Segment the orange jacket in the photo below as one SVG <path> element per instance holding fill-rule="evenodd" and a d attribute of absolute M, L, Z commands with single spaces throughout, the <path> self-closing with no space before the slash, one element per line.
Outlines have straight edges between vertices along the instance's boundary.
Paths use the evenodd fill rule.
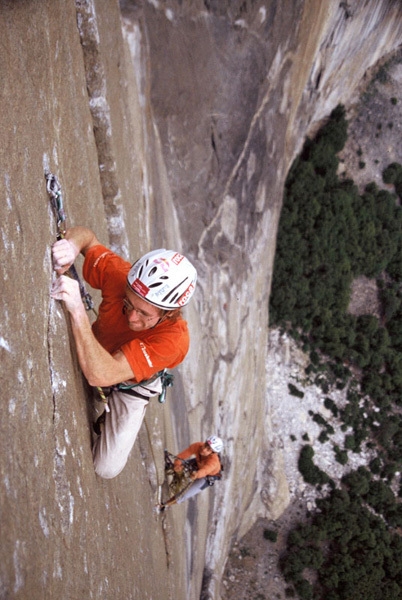
<path fill-rule="evenodd" d="M 127 277 L 131 264 L 100 244 L 89 249 L 86 254 L 83 267 L 83 275 L 86 281 L 95 289 L 100 289 L 102 294 L 102 301 L 100 305 L 98 318 L 92 325 L 93 333 L 102 346 L 112 355 L 120 349 L 127 359 L 134 373 L 137 382 L 148 379 L 157 372 L 165 368 L 173 368 L 182 362 L 189 350 L 189 335 L 186 321 L 180 317 L 175 321 L 167 320 L 150 329 L 138 332 L 134 332 L 128 327 L 127 320 L 123 312 L 123 300 L 126 293 Z"/>
<path fill-rule="evenodd" d="M 200 450 L 204 447 L 204 442 L 195 442 L 176 456 L 180 459 L 187 459 L 194 455 L 197 463 L 197 470 L 195 475 L 195 479 L 206 477 L 208 475 L 217 475 L 221 470 L 220 460 L 218 454 L 212 453 L 205 457 L 200 454 Z M 180 464 L 178 460 L 176 464 Z"/>

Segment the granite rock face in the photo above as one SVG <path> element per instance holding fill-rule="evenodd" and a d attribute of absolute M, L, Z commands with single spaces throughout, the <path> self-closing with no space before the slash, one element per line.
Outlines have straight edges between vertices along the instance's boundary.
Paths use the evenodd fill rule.
<path fill-rule="evenodd" d="M 188 543 L 197 565 L 204 563 L 203 597 L 218 597 L 221 570 L 231 538 L 243 535 L 258 516 L 275 518 L 283 511 L 289 499 L 288 483 L 284 475 L 280 437 L 272 431 L 270 405 L 267 394 L 273 375 L 266 369 L 268 346 L 268 306 L 277 228 L 284 180 L 291 163 L 307 135 L 312 135 L 337 103 L 353 104 L 372 66 L 395 49 L 401 42 L 402 11 L 397 2 L 257 2 L 244 2 L 196 2 L 184 6 L 174 2 L 144 4 L 142 16 L 148 39 L 151 84 L 150 101 L 158 128 L 182 244 L 200 270 L 199 287 L 190 322 L 196 342 L 182 371 L 189 394 L 190 424 L 193 439 L 216 429 L 227 441 L 228 468 L 223 485 L 216 486 L 209 508 L 205 555 L 200 539 L 204 527 L 188 530 Z M 179 433 L 181 445 L 188 440 Z"/>
<path fill-rule="evenodd" d="M 350 104 L 370 67 L 401 44 L 402 10 L 398 1 L 380 0 L 323 3 L 318 0 L 254 1 L 141 1 L 61 0 L 15 2 L 0 2 L 1 57 L 1 182 L 2 278 L 0 342 L 3 407 L 0 466 L 2 535 L 0 593 L 3 598 L 89 597 L 144 598 L 219 598 L 220 580 L 231 542 L 244 533 L 259 516 L 279 517 L 290 497 L 278 438 L 273 434 L 267 391 L 272 377 L 266 367 L 268 344 L 268 302 L 284 178 L 304 139 L 339 102 Z M 51 279 L 50 245 L 56 236 L 43 177 L 47 167 L 61 180 L 69 223 L 90 225 L 102 241 L 133 260 L 152 247 L 164 246 L 182 249 L 199 269 L 197 296 L 186 311 L 192 337 L 190 354 L 178 370 L 166 406 L 151 405 L 129 464 L 118 479 L 104 483 L 92 472 L 90 422 L 95 409 L 79 370 L 67 318 L 60 306 L 48 298 Z M 162 448 L 176 450 L 215 431 L 225 439 L 225 481 L 162 519 L 151 514 L 163 481 Z"/>

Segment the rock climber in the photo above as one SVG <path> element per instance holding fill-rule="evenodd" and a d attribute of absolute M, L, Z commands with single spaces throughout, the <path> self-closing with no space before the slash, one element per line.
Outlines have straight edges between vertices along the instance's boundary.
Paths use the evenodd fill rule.
<path fill-rule="evenodd" d="M 69 314 L 80 366 L 90 385 L 111 388 L 107 403 L 111 410 L 103 413 L 94 425 L 97 436 L 93 448 L 94 467 L 97 474 L 104 478 L 113 478 L 121 472 L 125 465 L 142 423 L 149 399 L 162 391 L 161 378 L 155 374 L 166 368 L 172 369 L 184 360 L 189 348 L 189 335 L 186 321 L 181 317 L 181 308 L 189 302 L 195 290 L 197 275 L 196 270 L 187 258 L 172 250 L 158 249 L 146 254 L 132 265 L 100 243 L 93 231 L 85 227 L 74 227 L 67 230 L 64 238 L 54 243 L 52 249 L 54 270 L 59 275 L 52 284 L 51 297 L 63 301 Z M 97 318 L 92 327 L 81 299 L 78 283 L 74 279 L 63 275 L 74 262 L 79 253 L 84 254 L 83 275 L 92 288 L 101 290 L 102 298 Z M 142 384 L 128 389 L 130 384 Z"/>
<path fill-rule="evenodd" d="M 214 484 L 215 480 L 220 479 L 221 475 L 222 467 L 219 455 L 223 449 L 223 440 L 215 435 L 210 435 L 205 442 L 196 442 L 192 444 L 187 448 L 177 455 L 173 468 L 176 473 L 181 473 L 184 467 L 182 461 L 186 461 L 193 456 L 196 458 L 191 459 L 191 463 L 192 470 L 190 476 L 191 481 L 182 491 L 173 496 L 164 503 L 157 504 L 156 510 L 163 511 L 175 504 L 179 504 L 193 497 L 206 488 Z"/>

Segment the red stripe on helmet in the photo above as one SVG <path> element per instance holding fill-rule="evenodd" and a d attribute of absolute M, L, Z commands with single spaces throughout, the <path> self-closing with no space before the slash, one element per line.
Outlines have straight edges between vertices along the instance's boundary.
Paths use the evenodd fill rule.
<path fill-rule="evenodd" d="M 177 303 L 180 307 L 181 306 L 185 305 L 190 298 L 195 288 L 194 284 L 192 283 L 191 283 L 186 290 L 178 300 Z"/>
<path fill-rule="evenodd" d="M 145 298 L 147 295 L 149 291 L 149 289 L 141 280 L 137 278 L 132 282 L 131 287 L 134 292 L 140 296 Z"/>

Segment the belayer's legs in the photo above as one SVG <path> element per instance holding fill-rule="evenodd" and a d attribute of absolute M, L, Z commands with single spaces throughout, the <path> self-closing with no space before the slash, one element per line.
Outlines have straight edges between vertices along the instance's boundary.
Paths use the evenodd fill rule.
<path fill-rule="evenodd" d="M 169 499 L 169 500 L 164 503 L 163 503 L 160 505 L 163 510 L 177 503 L 176 498 L 174 495 L 173 497 Z"/>
<path fill-rule="evenodd" d="M 196 495 L 204 489 L 209 486 L 205 478 L 201 478 L 190 482 L 184 489 L 183 491 L 172 497 L 168 500 L 160 505 L 160 509 L 164 510 L 169 507 L 175 504 L 180 504 L 185 501 Z"/>
<path fill-rule="evenodd" d="M 148 401 L 138 398 L 132 396 L 119 391 L 113 391 L 109 397 L 110 412 L 106 413 L 101 435 L 97 438 L 93 447 L 93 456 L 95 472 L 101 477 L 108 479 L 115 477 L 123 470 L 136 439 L 144 417 Z"/>
<path fill-rule="evenodd" d="M 201 478 L 190 482 L 186 488 L 181 492 L 177 494 L 176 501 L 177 504 L 181 504 L 183 502 L 188 500 L 193 497 L 199 493 L 208 486 L 208 484 L 205 478 Z"/>

